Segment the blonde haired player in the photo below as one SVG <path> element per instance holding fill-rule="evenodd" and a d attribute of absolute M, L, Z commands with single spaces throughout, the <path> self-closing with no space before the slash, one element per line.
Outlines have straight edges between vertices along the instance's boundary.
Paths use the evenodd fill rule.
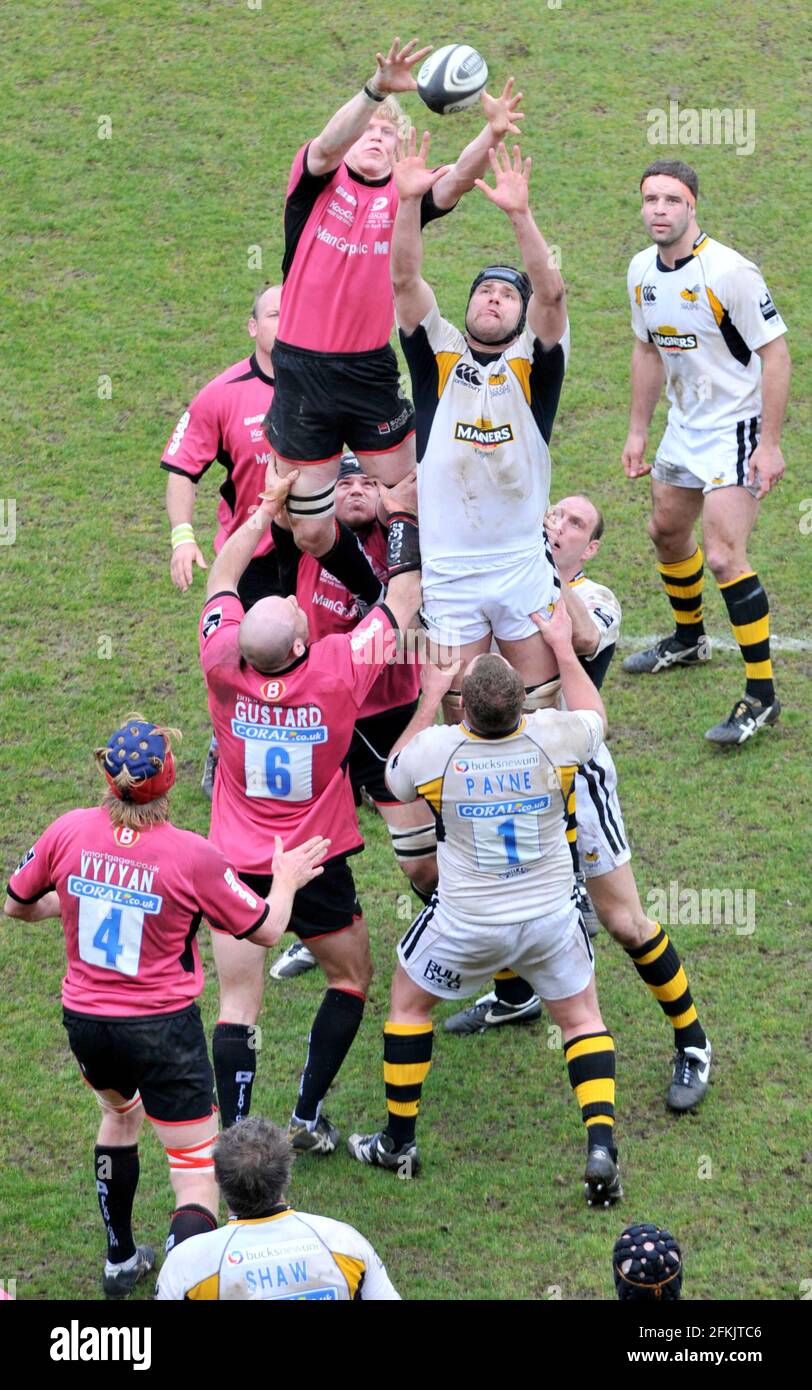
<path fill-rule="evenodd" d="M 55 819 L 26 854 L 10 879 L 4 913 L 28 922 L 61 919 L 69 964 L 62 988 L 63 1017 L 72 1051 L 102 1111 L 95 1152 L 96 1187 L 109 1250 L 102 1280 L 106 1297 L 124 1298 L 155 1263 L 152 1248 L 135 1245 L 130 1218 L 139 1176 L 138 1138 L 146 1115 L 166 1151 L 176 1200 L 166 1248 L 217 1226 L 218 1193 L 211 1154 L 219 1126 L 212 1103 L 213 1077 L 196 998 L 205 984 L 195 936 L 204 912 L 215 931 L 271 948 L 287 927 L 296 891 L 322 872 L 317 866 L 330 842 L 316 837 L 287 854 L 277 840 L 273 887 L 267 899 L 251 892 L 225 857 L 208 841 L 169 823 L 168 794 L 176 775 L 170 738 L 178 733 L 132 714 L 95 753 L 108 785 L 100 807 L 75 809 Z"/>
<path fill-rule="evenodd" d="M 644 171 L 641 181 L 643 221 L 654 245 L 633 257 L 627 275 L 635 344 L 632 355 L 630 427 L 622 458 L 627 477 L 636 478 L 651 472 L 652 512 L 649 530 L 676 623 L 674 634 L 623 661 L 624 671 L 653 674 L 675 665 L 694 666 L 711 657 L 702 614 L 703 554 L 693 530 L 701 513 L 706 560 L 720 588 L 745 665 L 746 689 L 726 720 L 706 731 L 706 738 L 720 745 L 740 744 L 779 718 L 780 706 L 773 684 L 767 596 L 748 559 L 747 544 L 763 497 L 782 479 L 785 466 L 779 443 L 789 389 L 790 363 L 784 335 L 787 331 L 758 268 L 731 248 L 707 236 L 696 221 L 697 173 L 681 160 L 658 160 Z M 648 427 L 665 381 L 670 406 L 666 431 L 658 446 L 653 466 L 644 463 Z"/>

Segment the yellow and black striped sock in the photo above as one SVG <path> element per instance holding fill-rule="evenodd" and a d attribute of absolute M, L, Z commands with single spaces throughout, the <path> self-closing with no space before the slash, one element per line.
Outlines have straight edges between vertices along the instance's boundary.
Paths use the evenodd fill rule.
<path fill-rule="evenodd" d="M 769 606 L 767 596 L 755 572 L 749 572 L 719 586 L 726 604 L 733 634 L 740 648 L 745 665 L 746 679 L 746 693 L 766 705 L 772 703 L 775 697 L 769 635 Z"/>
<path fill-rule="evenodd" d="M 685 646 L 695 646 L 704 632 L 702 601 L 703 583 L 703 552 L 697 544 L 695 552 L 687 558 L 678 562 L 666 564 L 658 563 L 659 572 L 671 605 L 676 625 L 675 638 Z"/>
<path fill-rule="evenodd" d="M 605 1146 L 614 1154 L 613 1135 L 615 1088 L 615 1048 L 612 1036 L 606 1032 L 579 1036 L 566 1042 L 564 1048 L 570 1082 L 581 1110 L 583 1120 L 587 1128 L 588 1147 Z"/>
<path fill-rule="evenodd" d="M 706 1036 L 698 1018 L 685 972 L 675 948 L 666 932 L 656 923 L 654 933 L 641 947 L 625 948 L 638 973 L 658 1002 L 674 1028 L 675 1045 L 682 1049 L 688 1046 L 705 1047 Z"/>
<path fill-rule="evenodd" d="M 433 1026 L 431 1021 L 415 1025 L 387 1022 L 384 1027 L 384 1076 L 388 1113 L 388 1121 L 385 1132 L 391 1136 L 396 1148 L 413 1142 L 423 1083 L 431 1066 L 433 1038 Z"/>
<path fill-rule="evenodd" d="M 498 1001 L 516 1007 L 529 1001 L 534 995 L 533 987 L 513 971 L 508 969 L 495 973 L 494 990 Z"/>

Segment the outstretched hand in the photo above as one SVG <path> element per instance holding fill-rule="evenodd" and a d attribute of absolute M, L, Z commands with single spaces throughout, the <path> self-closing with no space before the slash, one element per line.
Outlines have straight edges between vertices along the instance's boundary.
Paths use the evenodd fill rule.
<path fill-rule="evenodd" d="M 275 835 L 275 847 L 272 862 L 272 873 L 275 882 L 282 882 L 297 892 L 314 878 L 323 874 L 323 867 L 320 862 L 324 859 L 331 844 L 330 839 L 317 836 L 288 851 L 284 851 L 282 838 Z"/>
<path fill-rule="evenodd" d="M 560 598 L 555 604 L 549 617 L 545 617 L 537 612 L 530 613 L 530 618 L 537 626 L 545 643 L 556 653 L 572 649 L 572 621 L 565 602 Z"/>
<path fill-rule="evenodd" d="M 386 93 L 402 92 L 416 89 L 417 84 L 410 71 L 431 52 L 431 44 L 412 53 L 417 41 L 416 37 L 400 49 L 400 39 L 396 35 L 387 54 L 376 53 L 377 72 L 373 81 L 379 92 Z"/>
<path fill-rule="evenodd" d="M 417 503 L 416 470 L 412 469 L 398 483 L 391 487 L 386 487 L 378 481 L 378 492 L 381 509 L 388 515 L 397 512 L 406 512 L 417 517 Z"/>
<path fill-rule="evenodd" d="M 419 152 L 417 148 L 417 136 L 415 128 L 411 126 L 406 144 L 399 140 L 393 166 L 393 175 L 400 200 L 419 199 L 447 172 L 449 166 L 445 165 L 433 170 L 426 167 L 430 140 L 429 132 L 424 132 Z"/>
<path fill-rule="evenodd" d="M 514 145 L 512 162 L 504 143 L 500 142 L 496 150 L 490 148 L 488 156 L 495 179 L 495 187 L 491 188 L 483 179 L 476 179 L 475 184 L 489 199 L 493 203 L 508 215 L 527 212 L 529 208 L 529 177 L 533 161 L 528 157 L 523 162 L 519 145 Z"/>
<path fill-rule="evenodd" d="M 513 93 L 514 77 L 510 77 L 499 97 L 493 97 L 485 90 L 481 93 L 480 100 L 495 144 L 500 141 L 508 134 L 520 135 L 521 131 L 516 122 L 526 119 L 524 113 L 517 109 L 523 98 L 523 92 Z"/>
<path fill-rule="evenodd" d="M 265 485 L 263 490 L 260 494 L 261 504 L 258 513 L 263 521 L 267 523 L 274 519 L 283 509 L 292 486 L 300 474 L 296 468 L 284 477 L 280 477 L 276 472 L 273 460 L 266 469 Z"/>

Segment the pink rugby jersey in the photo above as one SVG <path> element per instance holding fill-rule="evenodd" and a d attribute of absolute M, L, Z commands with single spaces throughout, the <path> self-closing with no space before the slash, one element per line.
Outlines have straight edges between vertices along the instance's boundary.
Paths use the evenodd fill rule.
<path fill-rule="evenodd" d="M 258 496 L 264 485 L 266 468 L 272 456 L 261 425 L 273 401 L 274 383 L 260 368 L 253 354 L 231 367 L 203 387 L 180 418 L 162 456 L 161 467 L 188 477 L 196 484 L 214 461 L 227 470 L 217 511 L 220 526 L 214 543 L 215 553 L 219 552 L 228 536 L 258 509 Z M 255 556 L 264 555 L 274 547 L 268 528 L 257 545 Z"/>
<path fill-rule="evenodd" d="M 394 322 L 394 304 L 390 273 L 390 247 L 398 194 L 391 174 L 376 180 L 365 179 L 342 162 L 336 170 L 317 176 L 307 171 L 307 145 L 296 154 L 291 169 L 284 212 L 285 250 L 282 265 L 284 282 L 278 330 L 279 344 L 321 353 L 358 353 L 379 349 L 388 343 Z M 422 225 L 448 211 L 436 208 L 430 191 L 424 196 L 421 208 Z"/>
<path fill-rule="evenodd" d="M 76 1013 L 114 1018 L 174 1012 L 189 1005 L 204 989 L 204 978 L 195 937 L 204 912 L 212 927 L 243 938 L 260 927 L 268 912 L 267 903 L 244 885 L 223 855 L 203 837 L 166 823 L 137 831 L 113 826 L 105 808 L 73 810 L 55 820 L 26 854 L 9 882 L 8 895 L 22 903 L 31 903 L 54 889 L 59 897 L 69 967 L 62 983 L 62 1003 Z"/>
<path fill-rule="evenodd" d="M 299 604 L 307 614 L 311 641 L 315 641 L 332 633 L 346 633 L 352 631 L 360 619 L 355 597 L 311 555 L 303 552 L 299 558 L 296 595 Z M 417 697 L 420 685 L 420 665 L 397 662 L 384 667 L 373 684 L 360 711 L 359 717 L 363 718 L 411 704 Z M 389 581 L 386 559 L 386 530 L 375 520 L 361 544 L 378 579 L 385 585 Z"/>
<path fill-rule="evenodd" d="M 214 595 L 204 606 L 200 626 L 200 657 L 207 684 L 210 715 L 219 746 L 219 761 L 212 802 L 210 839 L 246 873 L 270 874 L 275 835 L 280 835 L 287 850 L 318 834 L 331 838 L 330 858 L 362 848 L 352 792 L 345 764 L 357 717 L 382 667 L 395 651 L 397 627 L 384 604 L 375 606 L 351 634 L 328 636 L 310 646 L 305 654 L 286 669 L 268 677 L 246 664 L 240 656 L 237 632 L 245 611 L 234 591 Z"/>

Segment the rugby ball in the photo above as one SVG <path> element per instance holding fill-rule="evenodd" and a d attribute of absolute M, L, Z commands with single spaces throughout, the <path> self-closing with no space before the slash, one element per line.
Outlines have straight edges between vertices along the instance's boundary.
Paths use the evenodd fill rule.
<path fill-rule="evenodd" d="M 464 44 L 449 44 L 431 54 L 422 65 L 417 76 L 417 87 L 419 96 L 432 111 L 441 115 L 452 114 L 474 104 L 487 81 L 488 69 L 484 59 L 474 48 Z"/>

